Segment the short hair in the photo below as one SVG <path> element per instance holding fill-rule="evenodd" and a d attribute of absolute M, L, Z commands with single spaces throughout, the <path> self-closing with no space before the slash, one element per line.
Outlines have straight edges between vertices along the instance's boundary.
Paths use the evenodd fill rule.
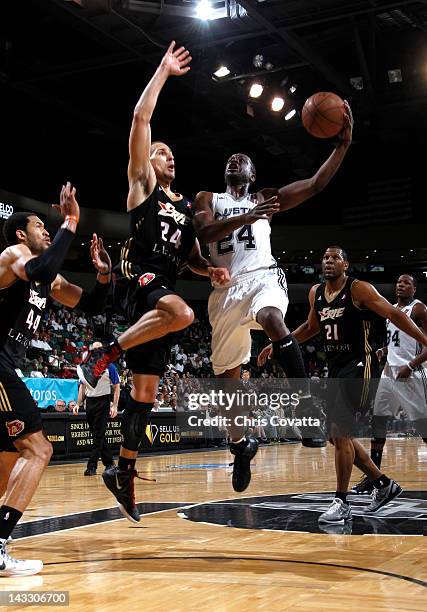
<path fill-rule="evenodd" d="M 417 288 L 417 281 L 416 277 L 412 274 L 407 273 L 403 273 L 399 275 L 402 276 L 406 276 L 410 278 L 411 278 L 412 282 L 414 286 L 414 288 Z"/>
<path fill-rule="evenodd" d="M 170 148 L 167 144 L 162 141 L 153 141 L 150 147 L 150 155 L 152 155 L 153 151 L 157 148 L 159 148 L 159 145 L 164 145 Z"/>
<path fill-rule="evenodd" d="M 342 247 L 337 245 L 332 245 L 334 246 L 328 246 L 326 250 L 330 250 L 331 249 L 341 251 L 342 256 L 345 261 L 348 261 L 348 257 L 347 253 Z"/>
<path fill-rule="evenodd" d="M 37 216 L 36 213 L 30 212 L 16 212 L 11 215 L 5 222 L 3 228 L 3 236 L 8 245 L 17 244 L 19 241 L 16 235 L 16 230 L 21 230 L 25 231 L 29 221 L 29 217 L 33 216 Z"/>
<path fill-rule="evenodd" d="M 250 157 L 249 156 L 245 156 L 249 159 L 250 163 L 251 171 L 254 176 L 256 176 L 256 169 L 254 163 Z"/>

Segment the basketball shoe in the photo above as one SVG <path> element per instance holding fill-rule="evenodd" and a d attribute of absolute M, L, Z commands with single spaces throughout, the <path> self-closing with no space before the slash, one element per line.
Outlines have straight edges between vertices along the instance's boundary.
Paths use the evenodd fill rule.
<path fill-rule="evenodd" d="M 355 495 L 372 494 L 375 487 L 372 483 L 366 476 L 362 475 L 360 481 L 352 487 L 350 493 Z"/>
<path fill-rule="evenodd" d="M 234 462 L 229 465 L 233 465 L 232 485 L 234 490 L 238 492 L 244 491 L 249 485 L 251 478 L 250 462 L 254 457 L 258 450 L 259 444 L 257 439 L 251 436 L 246 436 L 246 438 L 237 444 L 231 443 L 230 446 L 230 451 L 235 457 Z"/>
<path fill-rule="evenodd" d="M 101 376 L 108 366 L 118 358 L 122 351 L 116 342 L 108 344 L 110 345 L 94 349 L 88 352 L 85 362 L 77 366 L 77 373 L 81 382 L 94 390 Z"/>
<path fill-rule="evenodd" d="M 136 523 L 140 521 L 140 516 L 135 503 L 134 484 L 134 478 L 138 476 L 136 470 L 125 471 L 119 470 L 117 466 L 106 468 L 102 475 L 103 480 L 106 486 L 112 493 L 116 499 L 123 515 L 131 522 Z"/>
<path fill-rule="evenodd" d="M 373 497 L 372 501 L 364 510 L 365 513 L 371 513 L 375 512 L 391 501 L 402 493 L 402 489 L 400 485 L 394 480 L 390 480 L 389 484 L 381 488 L 374 488 Z"/>
<path fill-rule="evenodd" d="M 6 548 L 9 540 L 0 539 L 0 576 L 24 576 L 38 574 L 43 568 L 43 562 L 40 560 L 18 560 L 11 557 L 8 553 Z"/>
<path fill-rule="evenodd" d="M 343 523 L 346 521 L 352 521 L 352 515 L 351 508 L 349 504 L 345 504 L 342 500 L 335 497 L 328 509 L 319 516 L 318 523 Z"/>

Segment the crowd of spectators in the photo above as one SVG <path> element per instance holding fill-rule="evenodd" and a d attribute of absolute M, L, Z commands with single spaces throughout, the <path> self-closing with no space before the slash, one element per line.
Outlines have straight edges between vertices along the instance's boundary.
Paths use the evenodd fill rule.
<path fill-rule="evenodd" d="M 81 363 L 88 348 L 95 339 L 109 337 L 118 337 L 126 328 L 126 321 L 115 314 L 108 318 L 106 314 L 89 317 L 83 313 L 69 310 L 52 303 L 44 316 L 40 329 L 35 335 L 22 366 L 22 375 L 37 378 L 77 379 L 77 365 Z M 160 383 L 159 390 L 154 410 L 176 410 L 176 388 L 179 380 L 185 381 L 185 385 L 191 388 L 193 380 L 207 378 L 214 376 L 210 361 L 210 326 L 207 319 L 206 304 L 200 303 L 195 305 L 197 317 L 192 325 L 177 337 L 172 346 L 170 363 L 165 374 Z M 318 342 L 311 342 L 302 347 L 305 364 L 310 376 L 322 377 L 327 375 L 324 354 Z M 255 341 L 253 354 L 248 368 L 253 378 L 274 378 L 284 375 L 274 362 L 269 362 L 261 369 L 256 366 L 256 355 L 261 345 Z M 118 363 L 122 390 L 120 404 L 124 405 L 131 386 L 131 374 L 127 368 L 124 355 Z M 265 337 L 261 340 L 265 345 Z"/>
<path fill-rule="evenodd" d="M 34 337 L 22 367 L 22 375 L 37 378 L 77 379 L 77 365 L 81 363 L 91 343 L 96 339 L 118 337 L 126 328 L 126 321 L 115 314 L 109 317 L 105 314 L 89 317 L 82 313 L 71 311 L 52 303 L 45 315 L 39 331 Z M 202 379 L 214 377 L 210 361 L 210 326 L 208 321 L 205 303 L 192 304 L 196 313 L 195 321 L 190 327 L 176 337 L 171 350 L 171 358 L 166 371 L 160 382 L 158 393 L 153 411 L 175 411 L 177 407 L 177 391 L 180 385 L 188 392 L 201 391 Z M 251 361 L 246 367 L 252 380 L 260 379 L 271 385 L 274 379 L 282 378 L 284 374 L 275 361 L 268 361 L 263 368 L 257 368 L 256 359 L 258 353 L 268 341 L 262 332 L 255 332 Z M 301 347 L 307 373 L 313 381 L 327 377 L 326 356 L 319 340 L 315 337 Z M 125 355 L 117 363 L 120 376 L 121 390 L 119 410 L 124 408 L 131 389 L 132 374 L 127 367 Z M 304 306 L 293 305 L 288 312 L 287 324 L 292 330 L 305 318 Z M 75 401 L 66 402 L 62 399 L 57 399 L 50 408 L 51 411 L 72 413 L 76 403 Z M 393 422 L 392 429 L 397 433 L 406 431 L 406 416 L 403 411 Z M 282 439 L 282 431 L 272 436 L 266 432 L 260 432 L 260 439 Z"/>

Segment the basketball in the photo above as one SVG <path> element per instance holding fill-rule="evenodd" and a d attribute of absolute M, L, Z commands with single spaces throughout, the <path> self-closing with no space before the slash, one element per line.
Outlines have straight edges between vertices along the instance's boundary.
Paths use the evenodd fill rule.
<path fill-rule="evenodd" d="M 343 100 L 336 94 L 329 92 L 319 92 L 308 98 L 305 103 L 302 112 L 302 121 L 305 128 L 312 136 L 319 138 L 330 138 L 336 136 L 342 129 L 344 125 L 344 116 L 345 108 Z"/>

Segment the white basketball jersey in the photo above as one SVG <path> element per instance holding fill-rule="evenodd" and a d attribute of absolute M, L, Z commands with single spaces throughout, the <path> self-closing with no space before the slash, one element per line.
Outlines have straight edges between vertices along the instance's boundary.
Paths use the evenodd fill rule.
<path fill-rule="evenodd" d="M 228 268 L 232 281 L 242 274 L 267 269 L 277 264 L 271 253 L 270 235 L 271 231 L 270 224 L 267 219 L 259 219 L 253 224 L 243 226 L 218 242 L 209 244 L 210 259 L 214 266 Z M 229 193 L 213 193 L 212 202 L 212 207 L 215 220 L 224 219 L 244 214 L 256 206 L 257 202 L 255 195 L 249 195 L 236 201 Z"/>
<path fill-rule="evenodd" d="M 405 365 L 417 355 L 421 354 L 422 345 L 414 340 L 413 338 L 395 326 L 391 321 L 387 320 L 387 340 L 388 348 L 387 363 L 391 366 L 400 366 Z M 415 300 L 400 310 L 410 318 L 414 306 L 421 301 L 419 300 Z"/>

